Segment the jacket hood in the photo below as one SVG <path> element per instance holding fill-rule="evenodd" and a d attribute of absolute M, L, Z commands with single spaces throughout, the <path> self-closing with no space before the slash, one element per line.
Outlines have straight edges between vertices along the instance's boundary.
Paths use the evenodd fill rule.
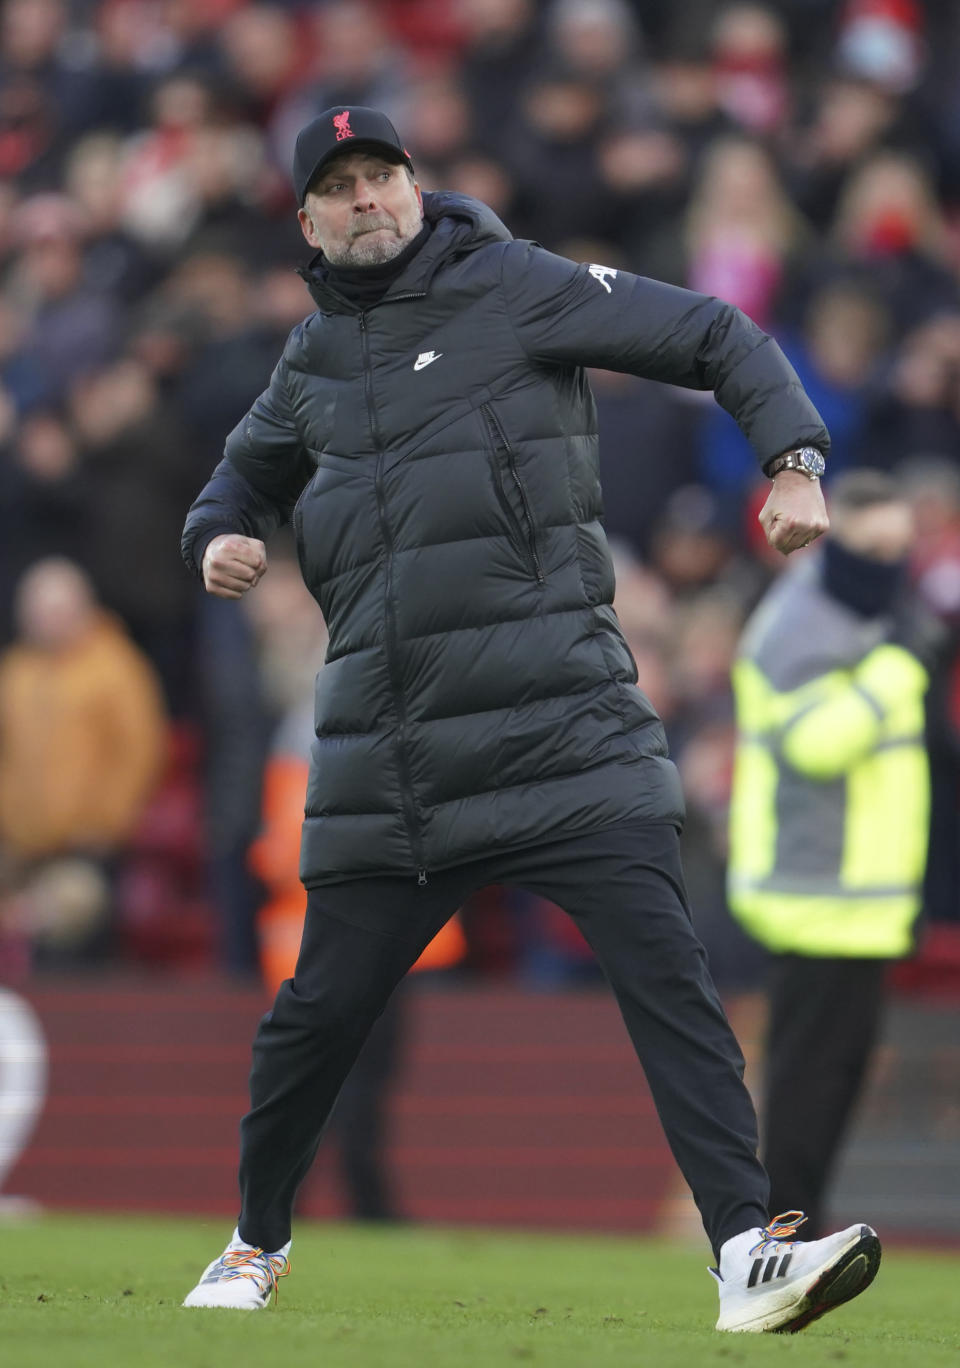
<path fill-rule="evenodd" d="M 425 244 L 386 292 L 385 297 L 401 294 L 425 292 L 436 270 L 447 261 L 495 243 L 512 241 L 512 235 L 495 213 L 484 203 L 472 197 L 451 192 L 425 192 L 423 196 L 424 218 L 434 229 Z M 304 279 L 316 304 L 322 312 L 356 313 L 360 310 L 329 283 L 329 268 L 322 252 L 318 252 L 306 268 L 298 268 L 297 273 Z"/>
<path fill-rule="evenodd" d="M 461 237 L 470 244 L 470 249 L 496 242 L 508 242 L 513 240 L 513 236 L 495 213 L 484 203 L 472 197 L 452 192 L 425 192 L 423 198 L 425 220 L 436 226 L 446 220 L 451 220 L 453 229 L 459 225 Z"/>

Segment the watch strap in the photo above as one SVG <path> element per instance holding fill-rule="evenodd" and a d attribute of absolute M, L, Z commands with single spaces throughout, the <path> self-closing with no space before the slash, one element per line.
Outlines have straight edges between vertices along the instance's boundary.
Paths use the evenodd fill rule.
<path fill-rule="evenodd" d="M 811 471 L 801 458 L 801 454 L 808 451 L 815 452 L 820 461 L 821 467 L 823 462 L 822 454 L 815 448 L 798 447 L 783 453 L 771 459 L 763 468 L 764 474 L 771 479 L 784 470 L 795 470 L 811 480 L 819 478 L 819 474 Z"/>

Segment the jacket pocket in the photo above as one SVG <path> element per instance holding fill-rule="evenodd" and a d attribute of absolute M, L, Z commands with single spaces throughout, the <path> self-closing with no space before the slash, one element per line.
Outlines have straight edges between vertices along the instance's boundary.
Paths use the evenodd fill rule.
<path fill-rule="evenodd" d="M 307 571 L 305 552 L 305 543 L 303 531 L 303 508 L 304 500 L 317 478 L 318 470 L 315 470 L 301 491 L 293 510 L 291 518 L 294 534 L 297 559 L 301 572 L 305 579 Z"/>
<path fill-rule="evenodd" d="M 491 466 L 495 493 L 510 526 L 514 545 L 530 569 L 538 584 L 544 585 L 545 579 L 530 502 L 517 466 L 516 457 L 497 415 L 489 404 L 483 404 L 480 409 L 486 425 L 490 441 Z M 522 515 L 518 515 L 505 486 L 505 480 L 509 480 L 519 499 Z"/>

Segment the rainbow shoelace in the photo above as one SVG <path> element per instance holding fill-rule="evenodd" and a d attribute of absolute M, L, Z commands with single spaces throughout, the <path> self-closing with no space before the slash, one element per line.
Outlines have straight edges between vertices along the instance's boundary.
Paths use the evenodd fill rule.
<path fill-rule="evenodd" d="M 288 1275 L 290 1271 L 290 1261 L 284 1255 L 271 1255 L 259 1248 L 229 1251 L 220 1260 L 223 1270 L 222 1278 L 226 1281 L 244 1278 L 252 1278 L 261 1294 L 269 1296 L 270 1291 L 274 1293 L 275 1302 L 279 1300 L 279 1279 Z"/>
<path fill-rule="evenodd" d="M 790 1237 L 796 1234 L 799 1227 L 808 1219 L 803 1211 L 795 1210 L 782 1213 L 776 1217 L 764 1228 L 762 1237 L 749 1251 L 751 1256 L 761 1255 L 772 1252 L 776 1248 L 790 1241 Z"/>

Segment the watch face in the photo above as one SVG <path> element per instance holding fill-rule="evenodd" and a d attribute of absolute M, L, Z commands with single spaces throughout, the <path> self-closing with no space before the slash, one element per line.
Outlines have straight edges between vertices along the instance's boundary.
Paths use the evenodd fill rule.
<path fill-rule="evenodd" d="M 805 471 L 813 477 L 821 477 L 825 470 L 825 460 L 823 456 L 815 447 L 804 447 L 798 453 L 798 459 Z"/>

